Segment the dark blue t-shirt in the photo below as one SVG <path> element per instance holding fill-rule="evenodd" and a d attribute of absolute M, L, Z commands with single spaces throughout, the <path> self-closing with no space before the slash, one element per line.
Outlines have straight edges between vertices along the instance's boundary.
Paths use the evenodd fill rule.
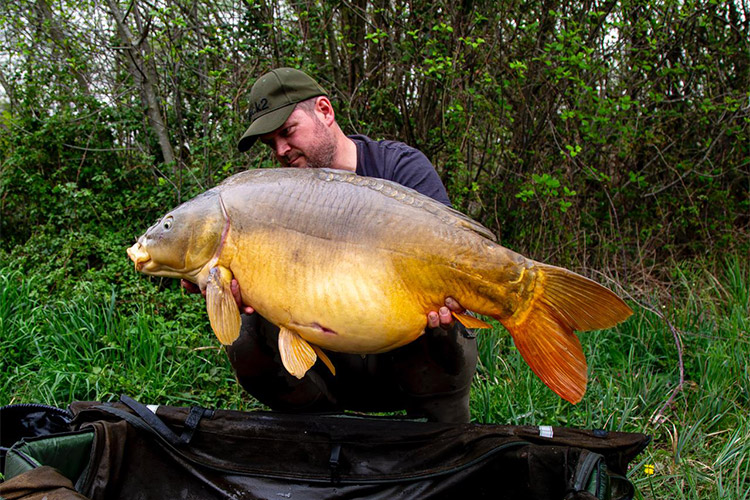
<path fill-rule="evenodd" d="M 447 193 L 434 167 L 424 154 L 418 150 L 400 142 L 384 140 L 380 141 L 375 141 L 364 135 L 352 135 L 348 137 L 354 141 L 357 147 L 357 162 L 356 173 L 359 175 L 390 180 L 413 189 L 446 205 L 451 206 Z"/>

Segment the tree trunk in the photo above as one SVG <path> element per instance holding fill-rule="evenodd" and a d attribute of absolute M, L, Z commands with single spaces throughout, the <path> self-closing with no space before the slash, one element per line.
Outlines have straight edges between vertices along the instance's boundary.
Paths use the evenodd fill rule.
<path fill-rule="evenodd" d="M 147 40 L 148 26 L 137 41 L 126 23 L 125 17 L 115 0 L 106 0 L 115 20 L 118 34 L 122 42 L 129 71 L 140 91 L 150 125 L 159 143 L 164 163 L 173 165 L 173 169 L 177 169 L 174 152 L 169 137 L 168 129 L 162 114 L 156 87 L 157 78 L 156 69 L 153 63 L 153 55 Z M 137 10 L 137 5 L 133 5 L 133 11 Z"/>
<path fill-rule="evenodd" d="M 365 60 L 365 43 L 366 27 L 365 22 L 366 18 L 367 0 L 355 0 L 343 11 L 342 20 L 343 24 L 342 29 L 344 36 L 346 50 L 349 54 L 348 67 L 348 75 L 347 90 L 350 96 L 355 92 L 364 76 Z"/>
<path fill-rule="evenodd" d="M 46 0 L 37 0 L 35 4 L 35 9 L 39 17 L 40 24 L 47 27 L 49 35 L 57 47 L 62 51 L 62 55 L 66 61 L 70 61 L 68 65 L 82 92 L 85 96 L 90 96 L 90 91 L 88 82 L 83 73 L 75 65 L 70 63 L 74 61 L 78 62 L 79 58 L 70 49 L 69 37 L 54 17 L 51 9 Z"/>

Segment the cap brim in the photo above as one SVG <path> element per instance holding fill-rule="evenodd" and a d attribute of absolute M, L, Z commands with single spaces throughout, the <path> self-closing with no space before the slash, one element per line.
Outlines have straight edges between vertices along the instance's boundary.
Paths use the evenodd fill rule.
<path fill-rule="evenodd" d="M 297 103 L 293 103 L 272 111 L 254 120 L 250 126 L 241 138 L 238 144 L 238 149 L 242 152 L 246 151 L 252 147 L 259 135 L 267 134 L 277 129 L 283 125 L 294 110 Z"/>

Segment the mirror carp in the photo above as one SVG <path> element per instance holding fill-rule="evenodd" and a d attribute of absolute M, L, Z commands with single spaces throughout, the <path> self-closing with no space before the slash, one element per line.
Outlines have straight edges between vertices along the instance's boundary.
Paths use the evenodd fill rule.
<path fill-rule="evenodd" d="M 138 271 L 151 275 L 187 279 L 204 290 L 211 327 L 222 344 L 230 345 L 239 337 L 240 313 L 229 286 L 233 277 L 239 282 L 243 302 L 280 328 L 279 347 L 285 368 L 300 379 L 319 357 L 336 373 L 324 350 L 357 354 L 383 353 L 413 341 L 425 332 L 428 312 L 439 309 L 450 295 L 468 310 L 497 320 L 510 332 L 521 355 L 535 373 L 551 389 L 572 404 L 581 400 L 587 387 L 587 363 L 576 332 L 610 328 L 633 314 L 629 306 L 609 289 L 571 271 L 531 260 L 497 244 L 491 231 L 461 213 L 400 184 L 337 170 L 315 169 L 261 169 L 242 172 L 172 210 L 143 234 L 127 252 Z M 466 313 L 456 318 L 470 328 L 485 328 L 491 325 Z"/>

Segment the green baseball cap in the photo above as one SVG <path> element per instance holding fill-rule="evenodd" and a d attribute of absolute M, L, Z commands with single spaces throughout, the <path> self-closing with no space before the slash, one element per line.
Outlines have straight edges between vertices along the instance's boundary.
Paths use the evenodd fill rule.
<path fill-rule="evenodd" d="M 291 68 L 282 67 L 273 70 L 260 77 L 253 85 L 250 92 L 250 126 L 241 138 L 238 144 L 239 151 L 246 151 L 254 144 L 258 136 L 271 132 L 282 126 L 294 110 L 296 104 L 307 99 L 323 95 L 327 97 L 327 92 L 314 80 L 304 72 Z"/>

